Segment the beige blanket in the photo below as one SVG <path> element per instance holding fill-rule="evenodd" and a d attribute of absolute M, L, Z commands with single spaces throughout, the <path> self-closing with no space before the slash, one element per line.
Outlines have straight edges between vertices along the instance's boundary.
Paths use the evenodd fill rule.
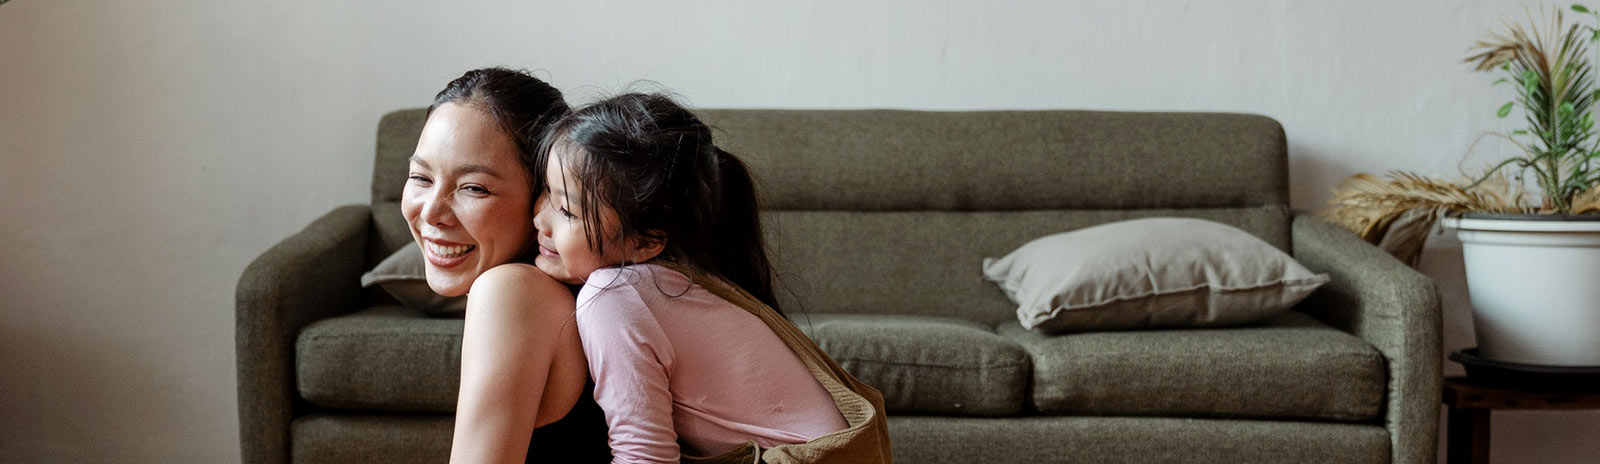
<path fill-rule="evenodd" d="M 747 310 L 760 318 L 793 350 L 832 397 L 848 425 L 845 429 L 818 437 L 805 443 L 762 449 L 752 441 L 733 451 L 712 457 L 682 456 L 683 463 L 741 464 L 766 463 L 774 464 L 805 463 L 892 463 L 885 409 L 881 393 L 851 376 L 796 327 L 773 309 L 745 291 L 720 279 L 680 269 L 698 284 L 724 299 Z"/>

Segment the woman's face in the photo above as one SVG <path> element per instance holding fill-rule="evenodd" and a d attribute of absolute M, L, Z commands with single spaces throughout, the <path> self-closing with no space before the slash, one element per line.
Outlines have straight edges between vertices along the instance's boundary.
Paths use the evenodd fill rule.
<path fill-rule="evenodd" d="M 515 143 L 488 114 L 472 105 L 446 103 L 435 108 L 426 121 L 410 164 L 410 173 L 403 192 L 402 212 L 425 258 L 427 282 L 434 291 L 447 297 L 465 294 L 477 277 L 490 268 L 515 260 L 531 249 L 535 239 L 531 223 L 531 177 L 519 160 L 520 153 Z"/>

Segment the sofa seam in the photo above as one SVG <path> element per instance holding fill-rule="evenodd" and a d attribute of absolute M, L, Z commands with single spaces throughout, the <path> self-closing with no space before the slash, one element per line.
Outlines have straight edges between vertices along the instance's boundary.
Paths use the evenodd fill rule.
<path fill-rule="evenodd" d="M 904 362 L 886 361 L 853 357 L 844 357 L 835 357 L 836 361 L 843 362 L 847 361 L 885 365 L 893 365 L 949 369 L 964 370 L 981 370 L 986 371 L 991 370 L 1014 369 L 1024 368 L 1030 364 L 1029 362 L 1023 362 L 998 365 L 963 366 L 930 364 L 909 362 Z"/>

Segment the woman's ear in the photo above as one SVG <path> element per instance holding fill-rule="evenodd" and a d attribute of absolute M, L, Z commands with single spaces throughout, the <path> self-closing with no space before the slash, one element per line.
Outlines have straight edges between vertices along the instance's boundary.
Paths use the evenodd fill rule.
<path fill-rule="evenodd" d="M 642 263 L 655 258 L 663 251 L 667 240 L 666 234 L 660 230 L 650 229 L 629 239 L 628 261 L 636 263 Z"/>

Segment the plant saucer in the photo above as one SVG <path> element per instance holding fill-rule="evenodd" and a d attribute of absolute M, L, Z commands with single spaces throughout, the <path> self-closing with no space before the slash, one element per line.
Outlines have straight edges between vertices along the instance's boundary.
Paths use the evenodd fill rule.
<path fill-rule="evenodd" d="M 1494 360 L 1481 357 L 1475 347 L 1460 350 L 1450 354 L 1448 358 L 1463 365 L 1468 379 L 1485 384 L 1503 385 L 1550 390 L 1582 390 L 1600 388 L 1600 366 L 1561 366 L 1526 364 Z"/>

